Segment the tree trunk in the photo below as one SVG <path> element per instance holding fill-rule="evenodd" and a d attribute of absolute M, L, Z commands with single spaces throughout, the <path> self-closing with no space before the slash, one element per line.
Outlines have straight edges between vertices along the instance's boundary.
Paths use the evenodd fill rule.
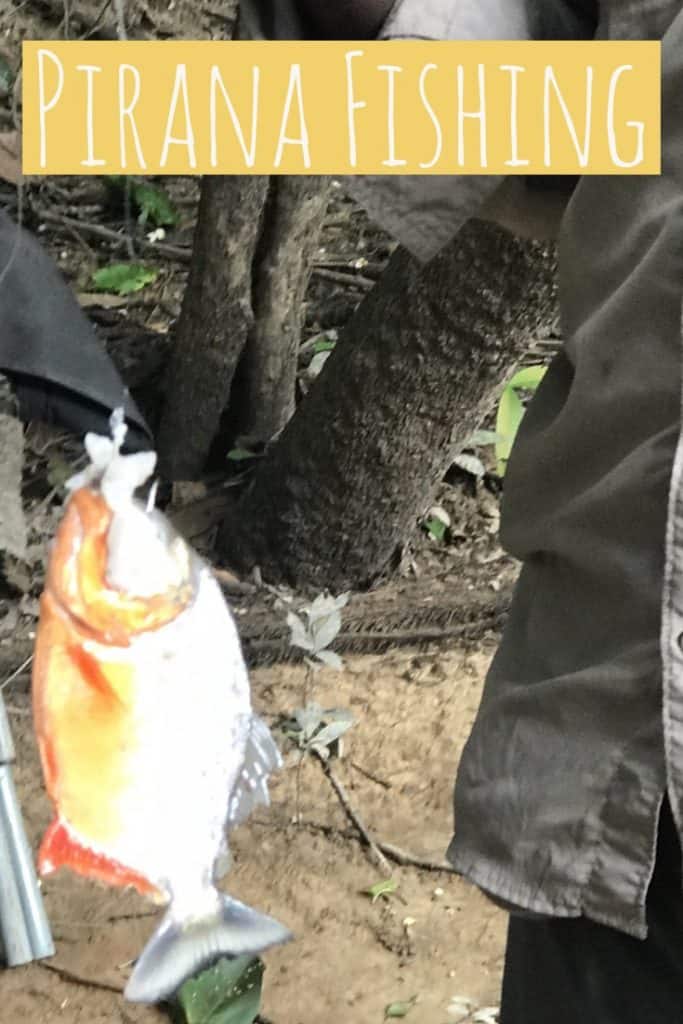
<path fill-rule="evenodd" d="M 278 434 L 294 411 L 297 357 L 309 263 L 320 234 L 327 203 L 328 183 L 320 178 L 210 177 L 203 178 L 191 269 L 167 377 L 166 396 L 158 437 L 161 470 L 168 479 L 189 479 L 200 475 L 230 400 L 235 406 L 228 419 L 233 436 L 241 435 L 243 445 L 265 443 Z M 237 386 L 230 391 L 238 368 Z"/>
<path fill-rule="evenodd" d="M 161 471 L 168 479 L 190 479 L 200 474 L 229 397 L 233 377 L 253 320 L 251 301 L 253 263 L 269 181 L 267 177 L 232 177 L 211 176 L 203 178 L 191 268 L 168 370 L 165 401 L 158 436 L 158 447 Z"/>
<path fill-rule="evenodd" d="M 329 195 L 329 180 L 315 177 L 272 178 L 255 265 L 252 302 L 254 319 L 239 370 L 240 392 L 232 395 L 237 407 L 231 413 L 231 420 L 243 446 L 249 447 L 267 443 L 280 433 L 294 412 L 298 351 L 304 318 L 304 299 L 310 274 L 309 267 L 318 243 Z"/>
<path fill-rule="evenodd" d="M 252 487 L 223 525 L 220 540 L 222 552 L 230 563 L 243 571 L 257 565 L 268 580 L 337 591 L 366 586 L 382 572 L 411 533 L 454 455 L 491 406 L 492 396 L 535 331 L 555 314 L 555 269 L 552 251 L 537 243 L 523 242 L 492 224 L 471 220 L 450 246 L 424 268 L 402 249 L 348 325 L 312 391 L 257 470 Z"/>

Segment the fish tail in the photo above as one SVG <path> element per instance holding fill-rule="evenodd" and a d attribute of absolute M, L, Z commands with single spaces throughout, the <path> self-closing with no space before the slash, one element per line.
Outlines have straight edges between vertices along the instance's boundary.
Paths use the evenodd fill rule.
<path fill-rule="evenodd" d="M 127 984 L 124 994 L 128 1001 L 140 1003 L 157 1003 L 170 998 L 189 979 L 221 958 L 258 954 L 270 947 L 287 942 L 293 937 L 278 921 L 216 891 L 216 907 L 205 916 L 183 920 L 174 916 L 172 906 L 144 949 Z"/>

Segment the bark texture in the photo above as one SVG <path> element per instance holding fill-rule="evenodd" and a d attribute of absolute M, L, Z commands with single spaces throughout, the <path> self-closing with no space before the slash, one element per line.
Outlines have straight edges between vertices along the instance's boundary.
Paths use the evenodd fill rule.
<path fill-rule="evenodd" d="M 416 525 L 452 457 L 489 408 L 493 396 L 533 334 L 554 315 L 556 309 L 554 252 L 546 246 L 522 241 L 492 224 L 472 220 L 437 258 L 423 268 L 406 251 L 398 250 L 385 274 L 351 320 L 312 391 L 260 465 L 251 488 L 223 525 L 219 544 L 226 559 L 242 571 L 258 565 L 267 580 L 338 591 L 365 586 L 383 572 Z"/>
<path fill-rule="evenodd" d="M 237 407 L 231 417 L 242 443 L 248 447 L 264 444 L 280 433 L 294 412 L 298 351 L 305 312 L 304 299 L 310 274 L 310 263 L 318 243 L 329 196 L 329 180 L 317 177 L 272 177 L 254 269 L 252 303 L 254 319 L 242 357 L 239 374 L 240 390 L 232 397 Z"/>
<path fill-rule="evenodd" d="M 329 182 L 317 177 L 207 177 L 203 180 L 191 269 L 167 374 L 166 394 L 158 439 L 161 471 L 168 479 L 191 479 L 201 473 L 230 401 L 229 424 L 233 438 L 239 434 L 243 445 L 267 443 L 280 432 L 294 411 L 297 355 L 304 313 L 304 297 L 309 275 L 309 264 L 320 235 L 327 204 Z"/>
<path fill-rule="evenodd" d="M 167 371 L 166 395 L 158 436 L 158 447 L 161 471 L 168 479 L 190 479 L 200 474 L 229 397 L 233 377 L 253 320 L 251 301 L 253 264 L 269 182 L 267 177 L 232 177 L 210 176 L 203 179 L 191 270 L 174 341 L 173 353 Z"/>

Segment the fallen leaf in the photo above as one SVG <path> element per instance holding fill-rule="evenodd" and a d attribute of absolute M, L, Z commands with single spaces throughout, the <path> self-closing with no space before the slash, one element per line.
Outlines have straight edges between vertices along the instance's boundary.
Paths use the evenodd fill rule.
<path fill-rule="evenodd" d="M 315 380 L 320 374 L 331 353 L 331 349 L 327 349 L 316 353 L 310 363 L 307 370 L 307 375 L 310 380 Z"/>
<path fill-rule="evenodd" d="M 466 453 L 463 453 L 455 457 L 454 462 L 457 467 L 478 479 L 484 477 L 486 473 L 486 469 L 484 464 L 481 459 L 477 456 Z"/>
<path fill-rule="evenodd" d="M 119 308 L 126 305 L 127 299 L 123 296 L 102 292 L 103 293 L 92 292 L 90 293 L 78 293 L 78 300 L 81 307 L 85 309 L 95 307 L 104 309 Z"/>
<path fill-rule="evenodd" d="M 410 1012 L 414 1007 L 417 1001 L 417 997 L 416 996 L 407 1001 L 389 1004 L 385 1009 L 385 1019 L 394 1019 L 407 1017 Z"/>
<path fill-rule="evenodd" d="M 104 291 L 113 292 L 120 296 L 139 291 L 156 280 L 158 273 L 156 269 L 133 263 L 121 263 L 109 265 L 95 272 L 92 276 L 93 283 Z"/>

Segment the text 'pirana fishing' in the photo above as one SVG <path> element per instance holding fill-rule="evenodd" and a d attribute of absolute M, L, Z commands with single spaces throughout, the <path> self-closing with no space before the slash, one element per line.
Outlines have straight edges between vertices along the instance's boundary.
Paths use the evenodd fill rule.
<path fill-rule="evenodd" d="M 70 136 L 67 173 L 382 173 L 653 173 L 648 133 L 654 131 L 659 112 L 652 110 L 652 122 L 629 109 L 638 72 L 632 63 L 616 63 L 609 69 L 590 63 L 569 72 L 550 63 L 444 62 L 436 58 L 419 64 L 402 62 L 393 45 L 381 44 L 382 62 L 377 62 L 377 48 L 346 47 L 335 65 L 328 62 L 323 83 L 317 68 L 302 60 L 273 68 L 268 62 L 230 62 L 228 50 L 223 62 L 176 62 L 158 77 L 137 62 L 66 61 L 48 44 L 35 49 L 34 117 L 37 121 L 31 153 L 23 148 L 26 173 L 65 173 L 63 150 L 66 112 Z M 593 167 L 598 149 L 600 166 Z"/>

